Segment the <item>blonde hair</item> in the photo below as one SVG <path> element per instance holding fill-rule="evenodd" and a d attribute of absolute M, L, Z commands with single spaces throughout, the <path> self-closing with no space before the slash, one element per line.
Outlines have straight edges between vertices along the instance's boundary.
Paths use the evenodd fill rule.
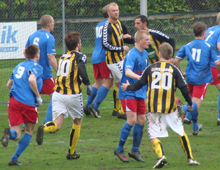
<path fill-rule="evenodd" d="M 53 17 L 50 15 L 43 15 L 40 20 L 40 24 L 43 28 L 47 27 L 48 24 L 53 22 Z"/>
<path fill-rule="evenodd" d="M 135 40 L 136 43 L 138 39 L 143 39 L 143 35 L 145 34 L 146 35 L 150 35 L 148 31 L 144 30 L 140 30 L 136 32 L 134 36 Z"/>
<path fill-rule="evenodd" d="M 110 6 L 119 6 L 115 3 L 114 2 L 110 3 L 107 7 L 107 11 L 109 11 Z"/>
<path fill-rule="evenodd" d="M 167 60 L 170 60 L 168 59 L 172 58 L 173 54 L 173 50 L 172 46 L 168 43 L 162 43 L 159 48 L 159 53 L 163 56 L 161 57 Z"/>
<path fill-rule="evenodd" d="M 102 8 L 102 13 L 104 18 L 108 18 L 108 12 L 107 14 L 109 4 L 105 6 Z"/>
<path fill-rule="evenodd" d="M 216 20 L 219 25 L 220 25 L 220 11 L 217 15 L 217 19 Z"/>

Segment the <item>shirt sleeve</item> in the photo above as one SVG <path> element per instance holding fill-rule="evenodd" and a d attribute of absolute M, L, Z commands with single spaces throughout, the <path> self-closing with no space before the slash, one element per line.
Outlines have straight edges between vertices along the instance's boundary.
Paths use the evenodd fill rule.
<path fill-rule="evenodd" d="M 180 47 L 182 48 L 177 52 L 176 57 L 182 59 L 186 56 L 185 50 L 185 46 L 182 46 L 184 47 Z"/>
<path fill-rule="evenodd" d="M 134 54 L 130 51 L 129 51 L 126 57 L 127 57 L 126 60 L 125 67 L 124 65 L 125 69 L 124 70 L 130 69 L 132 72 L 133 70 L 136 58 L 136 55 L 132 55 Z"/>
<path fill-rule="evenodd" d="M 88 85 L 90 85 L 90 83 L 87 72 L 85 65 L 87 60 L 87 56 L 83 54 L 81 54 L 77 61 L 78 63 L 78 71 L 80 76 L 81 76 L 83 83 L 83 84 Z"/>
<path fill-rule="evenodd" d="M 36 79 L 40 77 L 42 77 L 43 73 L 43 67 L 38 64 L 36 65 L 32 68 L 29 70 L 29 76 L 31 73 L 35 75 Z"/>
<path fill-rule="evenodd" d="M 116 52 L 120 52 L 123 51 L 123 47 L 121 46 L 115 46 L 112 44 L 111 35 L 113 31 L 113 28 L 112 28 L 110 23 L 107 21 L 104 25 L 103 29 L 102 38 L 102 45 L 105 50 Z"/>

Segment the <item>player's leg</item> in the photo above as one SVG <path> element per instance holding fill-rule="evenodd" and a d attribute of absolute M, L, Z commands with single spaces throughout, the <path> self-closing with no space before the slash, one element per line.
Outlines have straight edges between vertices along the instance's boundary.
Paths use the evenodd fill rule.
<path fill-rule="evenodd" d="M 137 112 L 136 110 L 137 116 L 137 120 L 135 124 L 134 123 L 133 132 L 133 144 L 131 150 L 128 154 L 131 157 L 140 162 L 145 162 L 141 157 L 140 155 L 139 148 L 141 141 L 143 133 L 143 128 L 146 121 L 145 111 L 146 106 L 145 105 L 145 100 L 138 99 L 136 100 L 137 106 L 136 104 Z M 133 103 L 135 103 L 134 101 Z"/>
<path fill-rule="evenodd" d="M 166 124 L 164 119 L 164 115 L 162 114 L 148 112 L 147 115 L 148 128 L 148 132 L 150 139 L 151 144 L 154 151 L 158 158 L 158 160 L 154 166 L 153 165 L 153 169 L 158 168 L 162 168 L 165 164 L 166 166 L 167 161 L 165 156 L 162 144 L 158 137 L 158 136 L 163 137 L 168 137 L 167 125 Z M 158 128 L 159 127 L 161 128 Z"/>
<path fill-rule="evenodd" d="M 220 126 L 220 83 L 218 84 L 216 84 L 216 86 L 219 92 L 218 97 L 218 112 L 217 125 Z"/>
<path fill-rule="evenodd" d="M 70 132 L 70 139 L 68 153 L 66 157 L 68 159 L 78 159 L 80 156 L 80 154 L 75 151 L 75 148 L 78 142 L 80 136 L 81 124 L 82 124 L 83 110 L 82 106 L 83 102 L 82 98 L 82 94 L 75 94 L 77 95 L 72 95 L 71 100 L 67 104 L 68 111 L 70 115 L 73 120 L 73 124 L 72 128 Z"/>
<path fill-rule="evenodd" d="M 54 91 L 53 89 L 55 85 L 55 80 L 54 78 L 50 78 L 48 79 L 43 80 L 43 86 L 41 92 L 41 94 L 46 94 L 50 96 L 51 99 Z M 45 118 L 44 123 L 44 124 L 50 121 L 52 121 L 52 102 L 51 100 L 48 106 L 47 111 Z"/>

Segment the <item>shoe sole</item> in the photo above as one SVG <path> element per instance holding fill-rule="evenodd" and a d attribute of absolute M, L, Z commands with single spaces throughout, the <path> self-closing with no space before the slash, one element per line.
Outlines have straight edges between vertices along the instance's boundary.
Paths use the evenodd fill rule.
<path fill-rule="evenodd" d="M 125 162 L 129 162 L 128 158 L 121 157 L 119 154 L 118 155 L 115 149 L 114 153 L 121 161 Z"/>
<path fill-rule="evenodd" d="M 36 141 L 38 145 L 42 145 L 43 141 L 44 131 L 44 126 L 42 125 L 41 124 L 38 128 L 36 137 Z"/>
<path fill-rule="evenodd" d="M 20 162 L 13 162 L 11 161 L 7 164 L 10 166 L 21 166 L 23 164 Z"/>
<path fill-rule="evenodd" d="M 101 118 L 101 116 L 97 114 L 96 110 L 95 112 L 93 108 L 89 107 L 89 109 L 93 116 L 97 118 Z"/>
<path fill-rule="evenodd" d="M 7 147 L 8 145 L 10 134 L 10 129 L 11 128 L 7 127 L 4 129 L 4 133 L 2 137 L 1 142 L 4 147 Z"/>
<path fill-rule="evenodd" d="M 136 160 L 136 161 L 145 163 L 146 162 L 142 159 L 139 159 L 134 156 L 130 151 L 128 154 L 129 158 L 130 157 Z"/>

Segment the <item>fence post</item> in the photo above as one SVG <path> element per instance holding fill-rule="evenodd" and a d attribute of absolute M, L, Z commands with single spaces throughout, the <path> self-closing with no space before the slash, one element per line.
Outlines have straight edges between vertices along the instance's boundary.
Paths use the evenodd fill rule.
<path fill-rule="evenodd" d="M 143 15 L 147 16 L 147 0 L 140 0 L 140 15 Z"/>

